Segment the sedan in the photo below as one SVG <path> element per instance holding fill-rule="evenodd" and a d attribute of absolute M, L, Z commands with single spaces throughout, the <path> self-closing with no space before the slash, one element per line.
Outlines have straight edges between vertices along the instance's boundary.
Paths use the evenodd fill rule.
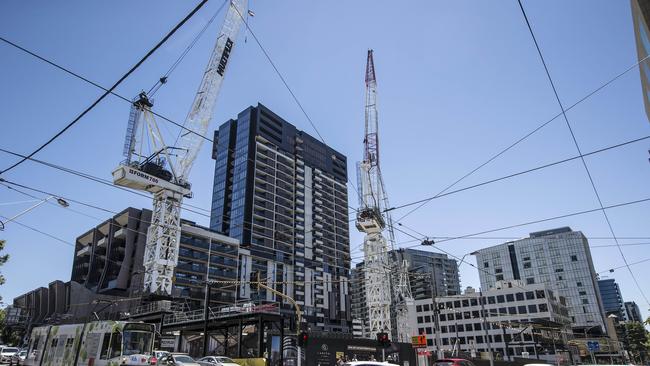
<path fill-rule="evenodd" d="M 158 362 L 158 365 L 165 366 L 201 366 L 200 364 L 187 354 L 171 354 L 162 357 Z"/>
<path fill-rule="evenodd" d="M 239 366 L 236 362 L 231 359 L 227 357 L 221 356 L 209 356 L 201 358 L 197 362 L 203 366 Z"/>

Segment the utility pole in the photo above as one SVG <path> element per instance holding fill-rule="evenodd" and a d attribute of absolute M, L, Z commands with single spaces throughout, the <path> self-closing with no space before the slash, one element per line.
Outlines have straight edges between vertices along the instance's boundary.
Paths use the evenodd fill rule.
<path fill-rule="evenodd" d="M 203 357 L 207 357 L 208 341 L 208 330 L 209 316 L 210 312 L 209 305 L 211 301 L 212 284 L 206 279 L 206 285 L 204 303 L 204 309 L 203 344 Z"/>
<path fill-rule="evenodd" d="M 481 313 L 483 320 L 483 326 L 486 339 L 486 342 L 488 347 L 490 366 L 494 366 L 494 359 L 492 347 L 488 330 L 488 323 L 486 317 L 485 303 L 485 299 L 482 294 L 482 290 L 479 290 L 479 299 L 481 306 Z"/>

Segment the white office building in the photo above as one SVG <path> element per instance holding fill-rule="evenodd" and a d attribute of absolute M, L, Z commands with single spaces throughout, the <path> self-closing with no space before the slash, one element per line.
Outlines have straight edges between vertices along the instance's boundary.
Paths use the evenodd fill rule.
<path fill-rule="evenodd" d="M 482 249 L 475 252 L 482 288 L 492 288 L 500 280 L 520 280 L 527 285 L 536 284 L 544 284 L 555 293 L 567 299 L 567 305 L 574 333 L 595 335 L 605 333 L 604 311 L 591 255 L 586 237 L 580 231 L 573 231 L 568 227 L 532 233 L 526 238 Z"/>
<path fill-rule="evenodd" d="M 542 359 L 555 362 L 557 357 L 568 359 L 568 354 L 562 353 L 570 328 L 568 312 L 565 304 L 567 300 L 559 296 L 542 284 L 525 285 L 520 281 L 498 281 L 495 287 L 483 293 L 484 313 L 481 304 L 481 294 L 470 289 L 462 295 L 441 297 L 437 298 L 435 307 L 431 299 L 415 300 L 418 332 L 427 336 L 427 350 L 435 354 L 439 349 L 443 351 L 445 357 L 462 353 L 478 355 L 491 347 L 492 351 L 507 360 L 513 357 L 528 357 L 535 358 L 536 353 Z"/>

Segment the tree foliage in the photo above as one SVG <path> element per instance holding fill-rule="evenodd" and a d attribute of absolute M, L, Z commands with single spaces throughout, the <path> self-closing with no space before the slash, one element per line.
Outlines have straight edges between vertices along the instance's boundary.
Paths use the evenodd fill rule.
<path fill-rule="evenodd" d="M 0 266 L 4 265 L 9 259 L 9 254 L 3 254 L 5 255 L 0 255 Z M 0 240 L 0 252 L 4 250 L 6 241 L 4 240 Z M 5 282 L 5 276 L 0 273 L 0 285 L 4 284 Z M 0 299 L 1 301 L 1 296 Z"/>
<path fill-rule="evenodd" d="M 645 362 L 648 358 L 647 359 L 649 348 L 648 335 L 648 331 L 645 329 L 644 324 L 637 322 L 629 322 L 625 324 L 626 337 L 627 339 L 628 350 L 634 357 L 638 358 L 641 362 Z"/>

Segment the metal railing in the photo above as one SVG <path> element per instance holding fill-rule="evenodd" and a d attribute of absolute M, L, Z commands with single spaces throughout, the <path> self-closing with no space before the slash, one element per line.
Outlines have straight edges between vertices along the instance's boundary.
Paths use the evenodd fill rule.
<path fill-rule="evenodd" d="M 209 320 L 213 320 L 225 318 L 240 314 L 258 314 L 262 313 L 267 314 L 279 314 L 280 311 L 278 302 L 264 302 L 250 302 L 217 306 L 209 308 Z M 197 310 L 185 311 L 175 311 L 165 316 L 164 324 L 171 325 L 201 321 L 205 321 L 204 313 L 204 309 L 195 309 Z"/>

